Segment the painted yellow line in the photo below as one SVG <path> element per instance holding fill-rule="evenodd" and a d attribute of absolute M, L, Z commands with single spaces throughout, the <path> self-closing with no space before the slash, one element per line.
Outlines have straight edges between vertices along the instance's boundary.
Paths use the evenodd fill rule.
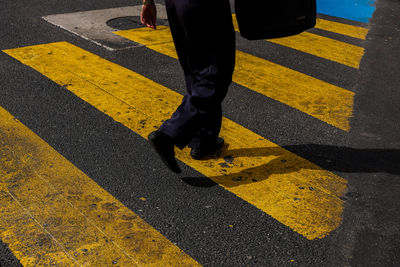
<path fill-rule="evenodd" d="M 224 118 L 221 134 L 229 145 L 228 149 L 222 153 L 221 157 L 202 161 L 191 160 L 187 148 L 181 151 L 177 150 L 177 158 L 222 186 L 234 194 L 257 207 L 285 225 L 309 239 L 322 238 L 338 227 L 341 222 L 343 203 L 340 198 L 348 186 L 345 180 L 286 150 L 228 119 Z M 161 121 L 169 117 L 182 99 L 181 95 L 136 73 L 101 58 L 66 42 L 61 42 L 29 47 L 5 50 L 6 53 L 43 74 L 138 134 L 146 138 L 148 134 L 160 125 Z"/>
<path fill-rule="evenodd" d="M 364 48 L 354 45 L 332 39 L 315 34 L 307 32 L 303 32 L 303 33 L 289 37 L 273 39 L 267 41 L 291 48 L 323 58 L 345 65 L 351 67 L 358 69 L 361 59 L 364 54 Z"/>
<path fill-rule="evenodd" d="M 351 37 L 359 39 L 365 40 L 368 32 L 367 28 L 351 25 L 332 21 L 319 18 L 318 17 L 317 22 L 315 28 L 316 28 L 332 32 Z M 233 17 L 233 21 L 234 27 L 236 31 L 239 31 L 235 13 L 231 16 Z"/>
<path fill-rule="evenodd" d="M 196 262 L 107 192 L 58 153 L 40 138 L 0 107 L 0 237 L 8 246 L 24 266 L 48 266 L 52 265 L 63 266 L 85 265 L 92 266 L 110 266 L 177 265 L 196 266 Z"/>
<path fill-rule="evenodd" d="M 344 89 L 271 62 L 237 50 L 236 55 L 236 66 L 233 78 L 234 82 L 266 96 L 274 99 L 345 131 L 350 130 L 350 119 L 352 115 L 354 94 L 353 92 Z M 175 49 L 169 29 L 161 25 L 157 31 L 146 28 L 115 32 L 119 35 L 136 42 L 145 45 L 151 49 L 174 58 L 177 58 Z"/>
<path fill-rule="evenodd" d="M 303 32 L 303 33 L 289 37 L 272 39 L 267 40 L 267 41 L 288 47 L 326 59 L 345 65 L 355 68 L 359 68 L 359 64 L 364 53 L 364 48 L 315 34 L 307 32 Z M 235 16 L 233 16 L 233 19 L 235 30 L 239 31 Z M 330 29 L 334 30 L 340 28 L 332 26 Z M 324 22 L 322 24 L 326 26 L 331 24 Z"/>
<path fill-rule="evenodd" d="M 328 31 L 360 39 L 365 40 L 368 32 L 367 28 L 336 22 L 319 18 L 317 21 L 316 28 L 317 28 Z"/>

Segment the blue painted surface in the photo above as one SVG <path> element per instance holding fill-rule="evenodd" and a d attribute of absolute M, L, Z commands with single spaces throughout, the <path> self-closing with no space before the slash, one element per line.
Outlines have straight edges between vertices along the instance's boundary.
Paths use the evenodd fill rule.
<path fill-rule="evenodd" d="M 375 9 L 375 0 L 317 0 L 317 12 L 323 14 L 347 19 L 357 21 L 363 22 L 367 23 L 372 16 Z"/>

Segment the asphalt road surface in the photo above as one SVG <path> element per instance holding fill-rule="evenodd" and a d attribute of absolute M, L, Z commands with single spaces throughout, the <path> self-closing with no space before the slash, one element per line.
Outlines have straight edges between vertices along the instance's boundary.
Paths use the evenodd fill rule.
<path fill-rule="evenodd" d="M 176 151 L 183 174 L 177 175 L 170 172 L 150 149 L 145 137 L 172 113 L 185 91 L 183 76 L 172 45 L 165 13 L 160 0 L 158 31 L 150 31 L 137 24 L 138 0 L 70 1 L 2 0 L 0 14 L 0 266 L 37 265 L 144 266 L 148 265 L 275 266 L 398 266 L 400 257 L 400 52 L 400 2 L 392 0 L 377 0 L 374 14 L 360 12 L 364 1 L 358 1 L 354 13 L 345 6 L 337 10 L 329 1 L 320 1 L 323 7 L 316 27 L 301 35 L 284 39 L 249 41 L 237 34 L 237 63 L 233 83 L 224 102 L 224 120 L 221 134 L 227 142 L 222 152 L 207 160 L 196 161 L 189 158 L 188 150 Z"/>

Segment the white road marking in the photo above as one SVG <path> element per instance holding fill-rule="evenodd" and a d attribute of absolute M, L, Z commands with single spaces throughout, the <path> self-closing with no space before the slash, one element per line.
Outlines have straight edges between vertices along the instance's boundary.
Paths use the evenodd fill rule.
<path fill-rule="evenodd" d="M 115 8 L 79 12 L 71 13 L 50 15 L 42 18 L 46 21 L 57 26 L 75 34 L 85 39 L 93 42 L 111 51 L 141 46 L 141 45 L 112 33 L 118 30 L 110 27 L 105 23 L 114 18 L 130 16 L 140 16 L 141 9 L 141 5 L 137 5 L 135 6 L 130 6 Z M 160 19 L 167 19 L 167 16 L 165 6 L 157 4 L 157 17 Z"/>

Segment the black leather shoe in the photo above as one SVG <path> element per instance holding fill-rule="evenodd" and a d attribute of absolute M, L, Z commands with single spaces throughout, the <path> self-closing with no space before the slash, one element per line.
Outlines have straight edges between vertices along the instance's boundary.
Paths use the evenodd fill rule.
<path fill-rule="evenodd" d="M 151 133 L 150 133 L 148 137 L 148 140 L 151 145 L 156 153 L 157 153 L 163 162 L 169 169 L 175 173 L 181 173 L 181 170 L 175 158 L 174 145 L 172 138 L 160 131 L 155 131 Z"/>
<path fill-rule="evenodd" d="M 224 139 L 220 137 L 219 136 L 216 143 L 214 146 L 205 148 L 192 148 L 190 154 L 193 159 L 198 160 L 204 159 L 206 157 L 214 154 L 224 146 Z"/>

